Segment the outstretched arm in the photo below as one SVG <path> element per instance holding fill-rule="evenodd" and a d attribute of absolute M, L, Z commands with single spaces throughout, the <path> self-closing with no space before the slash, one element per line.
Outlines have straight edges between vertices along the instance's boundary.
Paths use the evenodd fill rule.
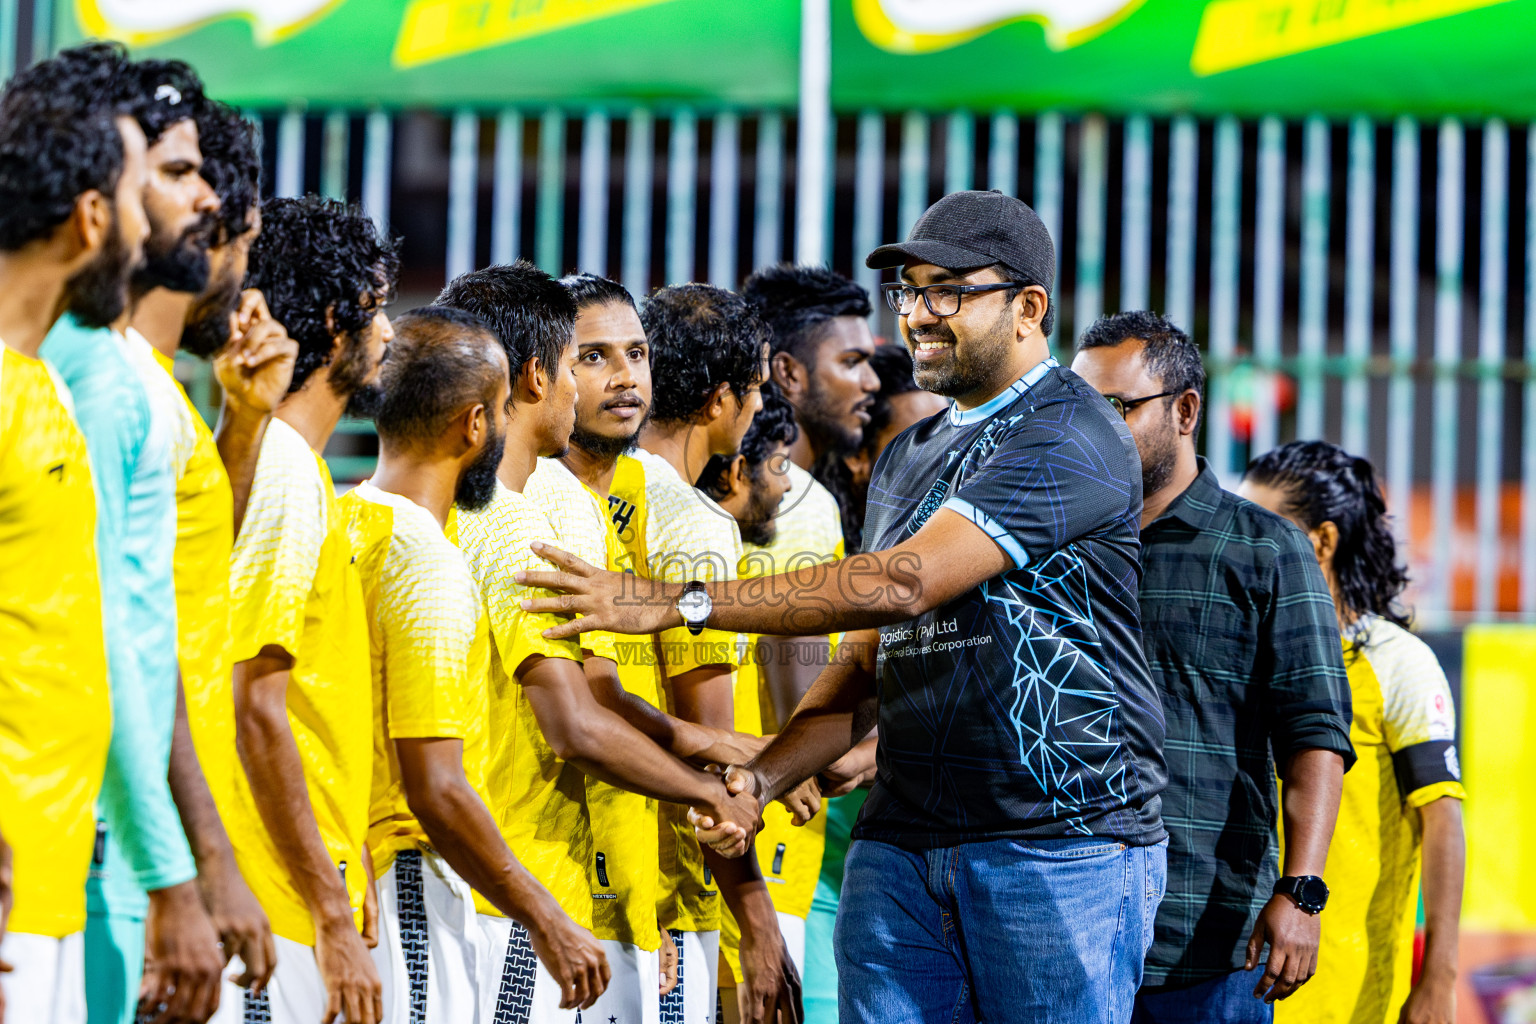
<path fill-rule="evenodd" d="M 619 716 L 658 745 L 684 761 L 706 765 L 744 762 L 756 754 L 763 744 L 760 739 L 728 729 L 717 729 L 671 716 L 642 698 L 625 690 L 622 685 L 615 662 L 605 657 L 590 656 L 584 659 L 583 666 L 594 697 L 601 705 Z"/>
<path fill-rule="evenodd" d="M 980 526 L 951 509 L 941 508 L 912 538 L 886 551 L 866 553 L 772 577 L 705 584 L 714 607 L 707 624 L 717 630 L 792 636 L 870 629 L 911 619 L 944 604 L 1013 566 L 1011 558 Z M 516 576 L 520 584 L 564 592 L 560 596 L 526 600 L 522 607 L 531 612 L 582 615 L 544 632 L 552 640 L 596 629 L 628 634 L 654 633 L 684 625 L 676 606 L 684 586 L 601 570 L 541 541 L 532 546 L 537 555 L 561 567 L 561 572 L 523 571 Z"/>
<path fill-rule="evenodd" d="M 596 702 L 580 664 L 565 658 L 532 655 L 519 666 L 515 675 L 527 696 L 542 734 L 557 756 L 569 761 L 594 778 L 648 797 L 691 806 L 706 805 L 716 809 L 716 813 L 733 821 L 744 821 L 747 802 L 729 797 L 718 779 L 685 764 L 657 746 L 619 716 Z"/>
<path fill-rule="evenodd" d="M 849 635 L 839 646 L 831 664 L 819 676 L 784 729 L 757 757 L 743 766 L 732 766 L 727 772 L 727 787 L 730 792 L 751 794 L 763 806 L 840 759 L 868 735 L 878 714 L 874 670 L 879 635 L 871 630 Z M 738 857 L 747 850 L 753 834 L 712 817 L 697 807 L 691 815 L 701 841 L 725 856 Z"/>

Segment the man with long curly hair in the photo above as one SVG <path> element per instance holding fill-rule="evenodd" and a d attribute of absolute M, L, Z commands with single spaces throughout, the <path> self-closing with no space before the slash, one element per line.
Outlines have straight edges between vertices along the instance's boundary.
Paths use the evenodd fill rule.
<path fill-rule="evenodd" d="M 262 208 L 262 232 L 251 247 L 249 280 L 299 347 L 290 386 L 263 438 L 251 495 L 231 560 L 231 594 L 236 742 L 244 772 L 234 774 L 227 824 L 242 872 L 264 907 L 276 938 L 278 965 L 267 993 L 227 991 L 221 1012 L 268 1011 L 272 1021 L 307 1024 L 343 1013 L 350 1024 L 376 1024 L 382 1015 L 380 981 L 367 947 L 376 927 L 376 904 L 366 844 L 373 750 L 368 630 L 352 549 L 321 453 L 344 412 L 372 408 L 381 364 L 394 333 L 382 309 L 392 295 L 398 264 L 396 248 L 358 207 L 310 196 L 269 201 Z"/>

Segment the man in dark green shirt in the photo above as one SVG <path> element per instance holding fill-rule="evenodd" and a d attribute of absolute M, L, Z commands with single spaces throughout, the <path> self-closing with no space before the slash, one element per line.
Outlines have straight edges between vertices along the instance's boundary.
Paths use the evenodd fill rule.
<path fill-rule="evenodd" d="M 1153 313 L 1129 312 L 1101 318 L 1082 337 L 1072 366 L 1124 416 L 1140 452 L 1143 479 L 1141 612 L 1145 652 L 1165 707 L 1168 783 L 1163 795 L 1163 817 L 1170 836 L 1167 890 L 1158 913 L 1134 1020 L 1149 1022 L 1258 1022 L 1271 1020 L 1273 1000 L 1286 998 L 1316 970 L 1324 864 L 1338 809 L 1344 770 L 1354 758 L 1349 738 L 1350 698 L 1332 600 L 1306 536 L 1281 518 L 1224 490 L 1195 447 L 1205 375 L 1198 351 L 1183 331 Z M 1284 813 L 1286 871 L 1280 876 L 1277 820 Z M 1285 782 L 1283 802 L 1276 791 L 1276 774 Z"/>

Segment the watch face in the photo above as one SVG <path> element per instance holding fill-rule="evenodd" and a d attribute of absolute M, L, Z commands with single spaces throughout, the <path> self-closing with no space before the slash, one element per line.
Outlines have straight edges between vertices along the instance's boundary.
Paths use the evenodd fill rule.
<path fill-rule="evenodd" d="M 707 618 L 712 606 L 712 602 L 706 592 L 699 590 L 685 592 L 677 603 L 677 607 L 686 620 L 694 622 L 700 622 Z"/>
<path fill-rule="evenodd" d="M 1304 907 L 1322 909 L 1327 902 L 1329 891 L 1322 879 L 1315 877 L 1308 877 L 1302 881 L 1298 894 L 1298 900 Z"/>

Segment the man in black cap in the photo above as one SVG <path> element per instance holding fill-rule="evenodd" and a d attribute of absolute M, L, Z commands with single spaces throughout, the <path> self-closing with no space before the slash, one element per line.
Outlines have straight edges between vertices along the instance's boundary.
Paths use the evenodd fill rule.
<path fill-rule="evenodd" d="M 789 635 L 854 630 L 776 740 L 749 764 L 728 769 L 728 785 L 766 802 L 841 757 L 879 715 L 878 773 L 849 850 L 836 942 L 843 1020 L 1128 1022 L 1165 879 L 1166 845 L 1158 795 L 1165 781 L 1162 709 L 1140 646 L 1137 533 L 1142 500 L 1139 460 L 1127 426 L 1095 390 L 1048 356 L 1054 250 L 1047 230 L 1027 204 L 999 193 L 963 192 L 944 197 L 920 218 L 907 242 L 876 248 L 866 264 L 900 269 L 900 281 L 882 287 L 913 354 L 918 385 L 951 399 L 950 409 L 906 430 L 885 450 L 871 481 L 865 534 L 869 553 L 765 580 L 652 588 L 641 592 L 558 551 L 539 549 L 567 572 L 525 574 L 525 582 L 567 592 L 528 606 L 584 614 L 551 635 L 596 628 L 640 633 L 678 625 Z M 738 826 L 695 815 L 701 839 L 728 853 L 744 849 L 748 836 Z"/>

